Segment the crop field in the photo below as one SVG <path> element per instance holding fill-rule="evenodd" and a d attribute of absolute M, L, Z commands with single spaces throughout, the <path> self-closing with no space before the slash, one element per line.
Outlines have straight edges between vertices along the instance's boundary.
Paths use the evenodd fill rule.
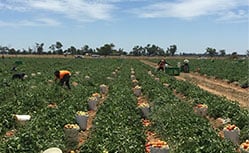
<path fill-rule="evenodd" d="M 239 87 L 248 80 L 248 60 L 204 60 L 190 59 L 190 73 L 177 76 L 171 76 L 161 71 L 156 71 L 155 66 L 158 60 L 154 59 L 104 58 L 86 58 L 82 59 L 64 58 L 12 58 L 0 59 L 0 111 L 1 115 L 0 122 L 0 153 L 41 153 L 47 149 L 53 147 L 59 148 L 65 153 L 156 153 L 160 151 L 164 153 L 238 153 L 249 149 L 249 94 L 249 89 Z M 71 90 L 54 82 L 54 70 L 69 70 L 72 74 L 70 80 Z M 76 118 L 80 111 L 87 115 L 86 129 L 81 128 Z M 12 74 L 24 72 L 27 76 L 24 80 L 12 79 Z M 19 121 L 15 115 L 31 115 L 30 119 L 26 121 Z M 93 110 L 90 106 L 92 97 L 97 94 L 101 96 L 94 101 L 96 105 Z M 168 61 L 174 65 L 181 59 Z M 18 64 L 16 71 L 12 71 L 12 67 Z M 103 86 L 107 87 L 103 92 Z M 76 134 L 70 138 L 70 134 Z M 68 135 L 69 130 L 73 131 Z"/>
<path fill-rule="evenodd" d="M 247 59 L 232 60 L 230 59 L 190 59 L 191 67 L 190 65 L 190 70 L 193 71 L 197 71 L 198 68 L 199 73 L 203 75 L 212 76 L 217 78 L 222 79 L 230 83 L 231 82 L 238 82 L 240 85 L 244 83 L 249 81 L 249 60 Z M 183 60 L 181 59 L 168 59 L 168 62 L 173 65 L 177 65 L 178 62 L 183 62 Z M 153 62 L 158 62 L 154 58 Z"/>

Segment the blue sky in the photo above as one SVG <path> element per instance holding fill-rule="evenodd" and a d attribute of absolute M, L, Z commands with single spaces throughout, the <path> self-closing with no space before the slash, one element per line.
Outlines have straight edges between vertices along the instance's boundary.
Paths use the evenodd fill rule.
<path fill-rule="evenodd" d="M 80 48 L 86 45 L 93 49 L 98 48 L 107 43 L 113 43 L 116 49 L 121 48 L 128 52 L 136 45 L 145 46 L 148 44 L 154 44 L 166 50 L 169 46 L 173 44 L 177 45 L 177 53 L 204 53 L 207 47 L 216 48 L 217 51 L 225 49 L 227 54 L 235 51 L 240 54 L 245 54 L 249 47 L 249 33 L 248 29 L 249 15 L 249 0 L 0 0 L 0 46 L 4 46 L 13 47 L 17 49 L 23 49 L 34 48 L 36 42 L 45 44 L 44 50 L 48 50 L 49 46 L 59 40 L 63 45 L 63 50 L 73 46 Z"/>

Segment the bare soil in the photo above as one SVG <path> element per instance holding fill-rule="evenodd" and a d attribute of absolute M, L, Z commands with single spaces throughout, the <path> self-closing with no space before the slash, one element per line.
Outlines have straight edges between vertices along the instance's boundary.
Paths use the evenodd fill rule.
<path fill-rule="evenodd" d="M 244 89 L 234 84 L 225 82 L 225 81 L 218 79 L 214 78 L 216 77 L 211 77 L 203 76 L 198 73 L 194 73 L 190 72 L 192 73 L 180 73 L 180 75 L 174 77 L 178 80 L 187 81 L 192 83 L 196 85 L 202 89 L 216 95 L 224 97 L 228 99 L 229 100 L 238 102 L 242 108 L 243 107 L 249 109 L 249 90 L 248 88 Z M 157 67 L 155 66 L 158 64 L 144 60 L 139 60 L 142 62 L 153 67 Z"/>

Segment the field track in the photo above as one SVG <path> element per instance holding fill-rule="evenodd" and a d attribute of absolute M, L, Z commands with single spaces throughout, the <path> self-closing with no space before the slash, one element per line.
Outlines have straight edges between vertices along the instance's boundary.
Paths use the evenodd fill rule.
<path fill-rule="evenodd" d="M 249 89 L 244 89 L 238 86 L 231 84 L 229 84 L 224 81 L 218 79 L 212 78 L 208 78 L 197 73 L 191 73 L 193 72 L 189 73 L 180 73 L 180 75 L 175 77 L 177 80 L 188 81 L 195 84 L 200 87 L 200 88 L 209 92 L 216 95 L 225 97 L 230 100 L 235 101 L 239 103 L 241 107 L 245 107 L 249 109 Z M 158 64 L 144 60 L 139 60 L 142 62 L 153 67 L 157 67 L 155 66 Z"/>

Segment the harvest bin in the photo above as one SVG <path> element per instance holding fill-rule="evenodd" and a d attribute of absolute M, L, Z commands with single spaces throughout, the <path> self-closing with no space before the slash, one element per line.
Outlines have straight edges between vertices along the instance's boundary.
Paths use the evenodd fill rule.
<path fill-rule="evenodd" d="M 79 133 L 80 127 L 76 124 L 66 124 L 64 127 L 65 143 L 65 144 L 68 149 L 72 149 L 77 148 L 79 141 Z"/>
<path fill-rule="evenodd" d="M 77 111 L 76 114 L 76 121 L 79 126 L 81 130 L 86 130 L 87 128 L 87 123 L 89 116 L 87 112 L 79 111 Z"/>
<path fill-rule="evenodd" d="M 168 67 L 166 68 L 165 69 L 165 73 L 169 75 L 176 76 L 178 76 L 180 73 L 180 68 L 176 67 Z"/>

